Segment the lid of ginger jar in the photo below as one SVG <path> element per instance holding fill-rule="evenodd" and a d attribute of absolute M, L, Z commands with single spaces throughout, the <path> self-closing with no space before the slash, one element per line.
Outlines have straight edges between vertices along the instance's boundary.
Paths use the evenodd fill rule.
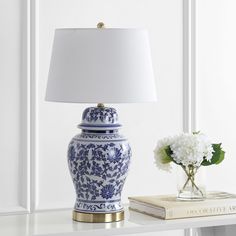
<path fill-rule="evenodd" d="M 114 108 L 106 107 L 90 107 L 85 109 L 82 115 L 82 123 L 78 125 L 79 128 L 87 130 L 111 130 L 118 129 L 122 126 L 118 123 L 118 116 L 117 112 Z"/>

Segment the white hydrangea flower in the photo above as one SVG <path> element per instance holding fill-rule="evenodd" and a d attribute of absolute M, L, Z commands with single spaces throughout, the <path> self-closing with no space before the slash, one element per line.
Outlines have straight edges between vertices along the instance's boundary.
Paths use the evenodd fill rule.
<path fill-rule="evenodd" d="M 202 145 L 204 146 L 204 157 L 205 157 L 207 161 L 211 161 L 213 154 L 214 150 L 212 146 L 212 144 L 209 138 L 205 135 L 201 133 L 200 133 L 196 135 L 200 136 L 199 137 L 199 139 L 201 139 L 203 143 Z"/>
<path fill-rule="evenodd" d="M 207 160 L 211 160 L 213 151 L 212 144 L 204 134 L 194 134 L 184 133 L 174 137 L 174 141 L 173 142 L 170 146 L 173 153 L 172 156 L 174 160 L 175 161 L 184 165 L 185 166 L 194 165 L 192 166 L 198 167 L 200 166 L 205 156 Z"/>
<path fill-rule="evenodd" d="M 166 171 L 170 172 L 172 168 L 169 161 L 166 158 L 166 154 L 164 150 L 166 147 L 171 145 L 172 143 L 173 142 L 171 137 L 169 137 L 158 141 L 157 145 L 154 151 L 154 157 L 156 166 L 160 169 Z"/>

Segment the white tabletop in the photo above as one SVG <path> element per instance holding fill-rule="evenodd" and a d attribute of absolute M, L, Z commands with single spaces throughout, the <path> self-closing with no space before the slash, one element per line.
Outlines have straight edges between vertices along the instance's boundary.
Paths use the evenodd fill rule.
<path fill-rule="evenodd" d="M 71 217 L 72 215 L 72 210 L 51 211 L 39 212 L 32 214 L 19 215 L 1 216 L 0 219 L 0 235 L 11 236 L 47 235 L 68 236 L 78 235 L 83 236 L 100 236 L 113 235 L 132 234 L 179 229 L 205 227 L 236 224 L 236 215 L 230 215 L 209 217 L 193 218 L 173 220 L 163 220 L 152 217 L 126 209 L 125 214 L 125 220 L 120 222 L 112 223 L 81 223 L 72 221 Z"/>

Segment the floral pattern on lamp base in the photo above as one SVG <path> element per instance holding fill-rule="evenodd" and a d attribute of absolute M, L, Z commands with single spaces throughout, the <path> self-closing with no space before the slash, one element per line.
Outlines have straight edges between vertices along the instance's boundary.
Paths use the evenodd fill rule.
<path fill-rule="evenodd" d="M 131 149 L 128 142 L 123 136 L 119 134 L 118 129 L 120 126 L 118 123 L 118 116 L 116 111 L 114 108 L 92 107 L 85 110 L 82 117 L 82 123 L 78 126 L 82 129 L 82 133 L 75 136 L 70 142 L 68 150 L 68 162 L 70 171 L 73 181 L 77 196 L 75 206 L 75 211 L 90 213 L 109 213 L 121 211 L 123 208 L 121 204 L 121 194 L 128 172 L 131 154 Z"/>

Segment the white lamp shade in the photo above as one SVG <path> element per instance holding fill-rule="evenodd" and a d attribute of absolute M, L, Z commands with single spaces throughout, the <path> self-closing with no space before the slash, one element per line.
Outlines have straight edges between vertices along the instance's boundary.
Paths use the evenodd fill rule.
<path fill-rule="evenodd" d="M 145 102 L 151 102 L 156 100 L 156 92 L 149 43 L 147 30 L 135 29 L 95 29 L 56 29 L 55 34 L 46 94 L 46 101 L 63 102 L 88 103 L 122 103 Z"/>

